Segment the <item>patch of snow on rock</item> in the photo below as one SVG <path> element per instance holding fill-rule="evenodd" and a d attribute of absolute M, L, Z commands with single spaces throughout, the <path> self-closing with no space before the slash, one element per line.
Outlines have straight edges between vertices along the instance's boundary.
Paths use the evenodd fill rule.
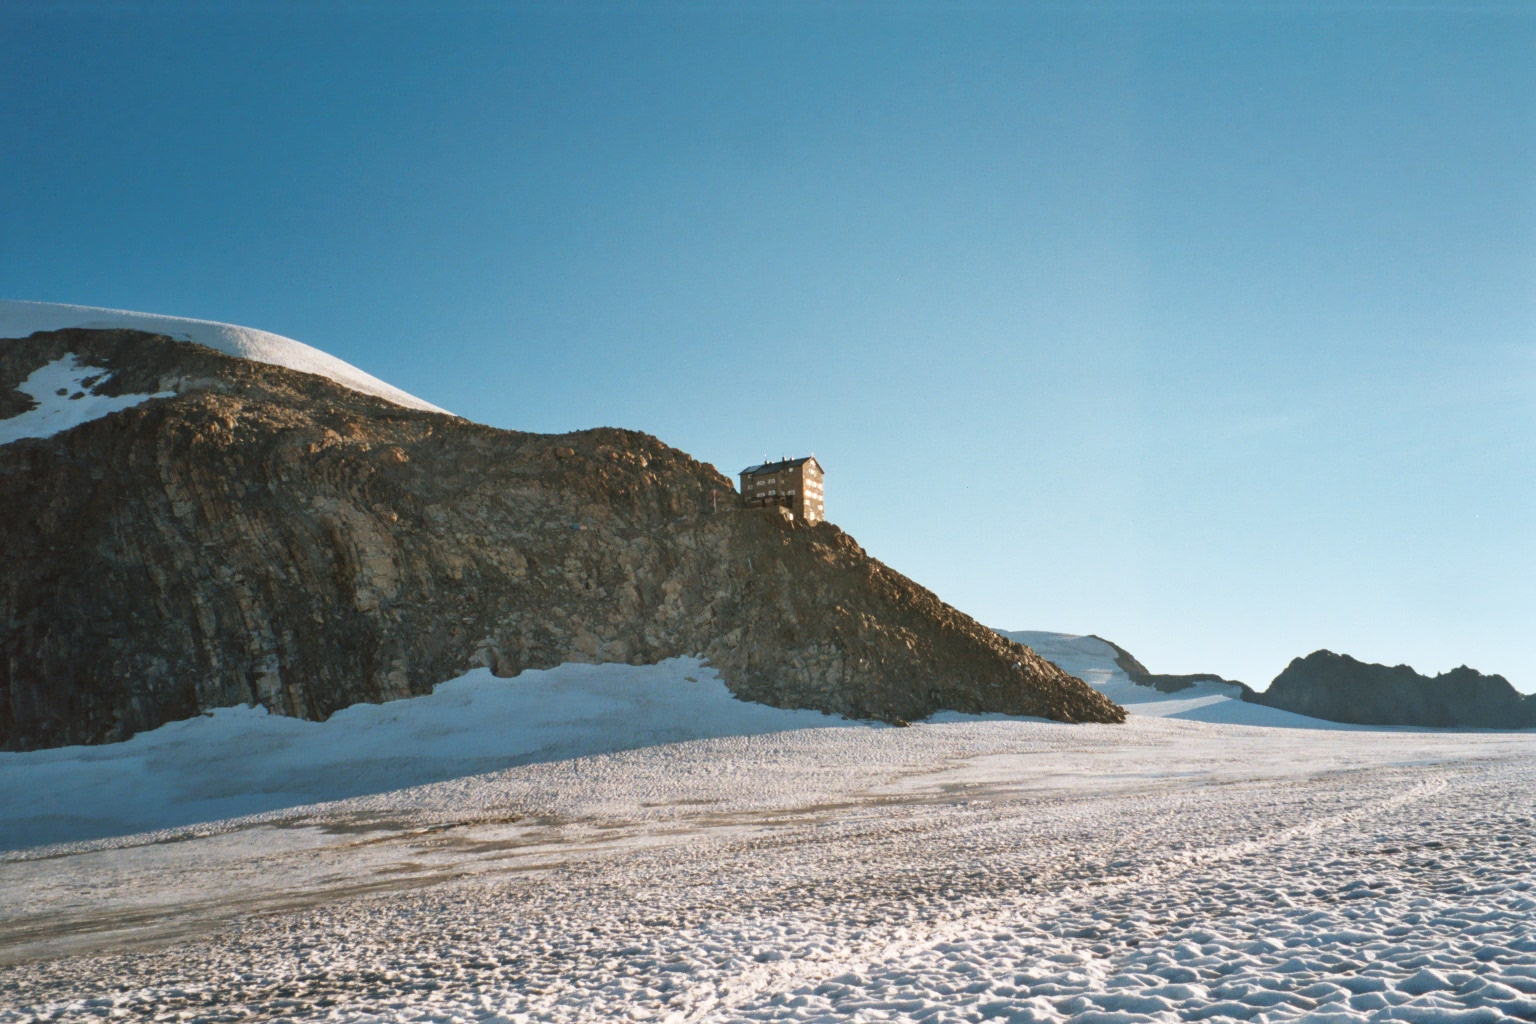
<path fill-rule="evenodd" d="M 22 338 L 35 332 L 79 328 L 131 329 L 166 335 L 179 340 L 194 342 L 237 357 L 326 377 L 350 389 L 378 397 L 405 407 L 432 412 L 447 413 L 442 409 L 405 392 L 325 352 L 298 341 L 264 331 L 211 321 L 85 306 L 0 299 L 0 338 Z"/>
<path fill-rule="evenodd" d="M 0 422 L 0 446 L 28 438 L 46 438 L 79 425 L 137 405 L 152 398 L 171 397 L 172 392 L 110 396 L 98 394 L 96 390 L 110 375 L 101 368 L 81 364 L 75 355 L 69 354 L 34 371 L 18 388 L 39 403 L 29 410 Z"/>

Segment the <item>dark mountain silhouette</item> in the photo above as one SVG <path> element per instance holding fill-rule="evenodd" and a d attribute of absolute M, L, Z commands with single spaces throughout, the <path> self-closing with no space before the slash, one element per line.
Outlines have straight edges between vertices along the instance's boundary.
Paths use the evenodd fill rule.
<path fill-rule="evenodd" d="M 1393 666 L 1364 663 L 1348 656 L 1320 649 L 1304 658 L 1295 658 L 1264 692 L 1245 695 L 1246 700 L 1312 717 L 1355 724 L 1506 729 L 1536 726 L 1536 701 L 1522 695 L 1502 676 L 1484 674 L 1464 666 L 1433 677 L 1423 676 L 1406 665 Z"/>

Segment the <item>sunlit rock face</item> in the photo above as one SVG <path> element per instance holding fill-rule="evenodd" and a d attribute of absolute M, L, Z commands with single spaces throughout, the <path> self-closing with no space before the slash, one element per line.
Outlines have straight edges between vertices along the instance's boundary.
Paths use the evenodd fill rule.
<path fill-rule="evenodd" d="M 892 721 L 920 719 L 940 709 L 1042 716 L 1065 721 L 1121 722 L 1122 709 L 1026 648 L 995 634 L 869 556 L 837 526 L 794 523 L 775 510 L 738 510 L 730 482 L 715 470 L 645 434 L 608 428 L 555 436 L 500 430 L 347 389 L 324 377 L 232 357 L 194 343 L 134 331 L 71 329 L 0 342 L 0 423 L 39 408 L 23 385 L 50 364 L 87 369 L 92 398 L 144 397 L 50 436 L 0 443 L 0 747 L 11 750 L 116 740 L 208 708 L 255 702 L 281 714 L 320 720 L 349 705 L 420 694 L 478 664 L 504 676 L 572 661 L 647 664 L 678 655 L 706 655 L 736 696 L 769 704 Z"/>

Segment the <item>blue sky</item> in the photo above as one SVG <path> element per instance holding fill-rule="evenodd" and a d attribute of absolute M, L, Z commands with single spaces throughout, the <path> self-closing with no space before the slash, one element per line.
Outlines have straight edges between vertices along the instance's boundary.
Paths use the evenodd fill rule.
<path fill-rule="evenodd" d="M 0 296 L 108 306 L 242 323 L 303 339 L 456 413 L 499 426 L 549 432 L 612 424 L 648 431 L 731 474 L 762 456 L 814 452 L 827 469 L 827 513 L 876 555 L 992 626 L 1103 634 L 1158 671 L 1215 671 L 1263 687 L 1292 658 L 1322 647 L 1434 673 L 1465 662 L 1536 691 L 1536 7 L 1510 4 L 808 4 L 136 5 L 23 3 L 0 6 Z"/>

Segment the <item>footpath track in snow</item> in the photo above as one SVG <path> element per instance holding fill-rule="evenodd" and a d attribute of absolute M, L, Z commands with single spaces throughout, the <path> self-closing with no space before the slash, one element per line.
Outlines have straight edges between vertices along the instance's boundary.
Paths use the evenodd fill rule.
<path fill-rule="evenodd" d="M 1536 1020 L 1536 741 L 1531 735 L 1304 732 L 1140 719 L 1125 727 L 1078 728 L 1030 722 L 965 722 L 900 730 L 838 729 L 706 741 L 544 765 L 142 840 L 20 853 L 0 865 L 0 954 L 18 962 L 0 969 L 0 1022 L 97 1018 L 188 1020 L 1067 1020 L 1330 1019 L 1436 1021 Z M 38 903 L 58 909 L 55 937 L 80 954 L 48 956 Z M 261 911 L 235 920 L 213 907 Z"/>

